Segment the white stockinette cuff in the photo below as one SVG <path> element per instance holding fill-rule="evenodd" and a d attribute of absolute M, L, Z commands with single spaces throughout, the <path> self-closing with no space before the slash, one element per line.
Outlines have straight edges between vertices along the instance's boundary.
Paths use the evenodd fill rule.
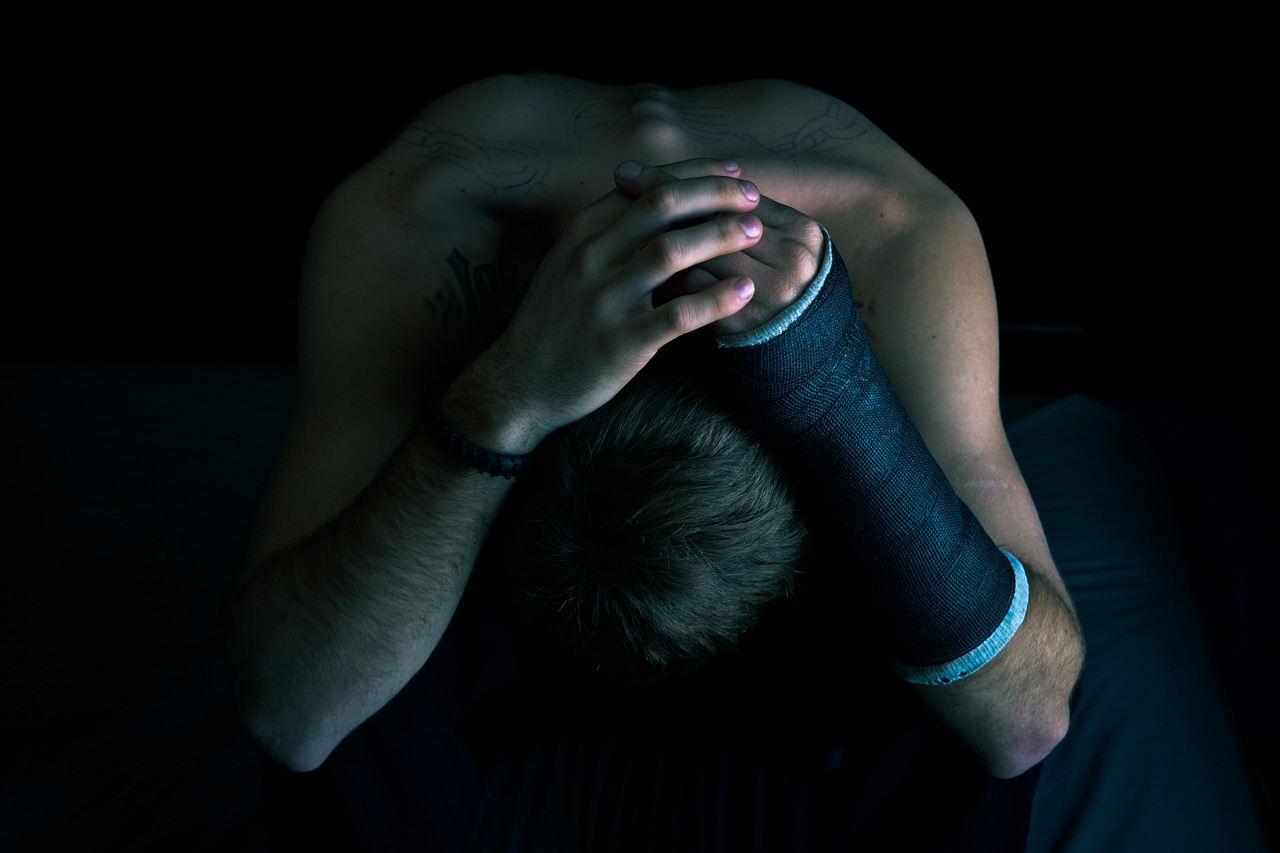
<path fill-rule="evenodd" d="M 832 266 L 833 251 L 830 236 L 825 227 L 820 225 L 824 237 L 822 255 L 816 275 L 799 298 L 778 315 L 763 326 L 735 335 L 715 337 L 716 345 L 723 348 L 746 347 L 761 344 L 782 333 L 803 314 L 820 292 Z"/>
<path fill-rule="evenodd" d="M 1005 617 L 989 637 L 975 649 L 949 662 L 926 666 L 909 666 L 891 658 L 892 668 L 899 677 L 910 683 L 932 685 L 943 685 L 969 676 L 986 664 L 1000 652 L 1014 635 L 1024 620 L 1029 599 L 1029 585 L 1024 567 L 1016 557 L 1007 551 L 1002 551 L 1009 560 L 1015 574 L 1015 588 L 1013 597 Z"/>

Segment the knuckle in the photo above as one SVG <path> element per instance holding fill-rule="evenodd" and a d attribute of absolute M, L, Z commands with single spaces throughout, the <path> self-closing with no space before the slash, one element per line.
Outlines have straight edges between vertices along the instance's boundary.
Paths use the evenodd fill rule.
<path fill-rule="evenodd" d="M 798 238 L 810 254 L 817 254 L 820 250 L 824 239 L 821 226 L 818 221 L 809 216 L 802 216 L 800 221 L 797 225 Z"/>
<path fill-rule="evenodd" d="M 785 268 L 803 272 L 810 267 L 816 267 L 816 259 L 812 250 L 803 241 L 796 239 L 785 239 L 779 247 L 782 263 Z"/>
<path fill-rule="evenodd" d="M 600 269 L 602 250 L 594 241 L 586 241 L 573 248 L 568 261 L 569 271 L 574 278 L 585 278 L 591 275 L 592 271 Z"/>
<path fill-rule="evenodd" d="M 564 236 L 573 237 L 589 234 L 598 230 L 597 215 L 590 207 L 575 211 L 569 218 L 564 231 Z"/>
<path fill-rule="evenodd" d="M 681 195 L 680 188 L 677 182 L 667 182 L 654 187 L 644 193 L 641 199 L 651 213 L 660 218 L 667 218 L 675 214 L 680 208 Z"/>
<path fill-rule="evenodd" d="M 823 237 L 820 226 L 813 219 L 807 219 L 795 232 L 783 241 L 779 249 L 782 255 L 782 260 L 789 269 L 793 269 L 809 278 L 816 274 L 822 249 Z"/>
<path fill-rule="evenodd" d="M 673 271 L 682 269 L 686 266 L 687 250 L 680 232 L 670 232 L 660 236 L 651 242 L 647 248 L 651 261 L 661 270 Z"/>
<path fill-rule="evenodd" d="M 674 335 L 680 335 L 692 331 L 701 325 L 701 314 L 694 300 L 681 300 L 669 304 L 669 310 L 664 313 L 663 318 L 664 332 Z"/>

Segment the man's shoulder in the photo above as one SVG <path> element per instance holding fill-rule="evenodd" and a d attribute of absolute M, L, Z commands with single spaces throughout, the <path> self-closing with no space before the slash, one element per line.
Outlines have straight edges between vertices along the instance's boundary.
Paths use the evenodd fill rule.
<path fill-rule="evenodd" d="M 435 98 L 374 157 L 342 182 L 336 194 L 347 207 L 373 208 L 438 228 L 477 228 L 485 218 L 505 221 L 509 216 L 556 207 L 570 168 L 577 165 L 576 151 L 566 150 L 566 118 L 577 104 L 608 87 L 546 74 L 506 74 L 476 79 Z"/>

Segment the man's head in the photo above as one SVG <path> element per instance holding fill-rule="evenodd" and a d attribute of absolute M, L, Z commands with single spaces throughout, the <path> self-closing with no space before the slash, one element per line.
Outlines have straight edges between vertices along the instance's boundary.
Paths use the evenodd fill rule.
<path fill-rule="evenodd" d="M 617 681 L 643 683 L 690 673 L 737 644 L 766 608 L 792 592 L 807 536 L 786 478 L 765 448 L 728 414 L 701 380 L 660 359 L 649 365 L 608 405 L 548 438 L 538 450 L 534 468 L 514 489 L 491 538 L 512 588 L 536 624 L 550 631 L 577 662 Z"/>

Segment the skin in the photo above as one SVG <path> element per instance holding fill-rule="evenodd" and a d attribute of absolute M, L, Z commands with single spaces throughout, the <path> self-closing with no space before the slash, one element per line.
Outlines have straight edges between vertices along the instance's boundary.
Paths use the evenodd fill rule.
<path fill-rule="evenodd" d="M 915 691 L 996 776 L 1015 776 L 1042 759 L 1067 732 L 1067 701 L 1084 657 L 1079 627 L 999 420 L 996 306 L 985 251 L 973 218 L 952 193 L 854 109 L 818 91 L 780 81 L 755 81 L 676 92 L 651 85 L 609 87 L 545 74 L 485 79 L 435 101 L 395 142 L 335 190 L 316 219 L 304 266 L 299 313 L 299 397 L 285 445 L 261 508 L 246 568 L 228 607 L 226 630 L 245 726 L 268 754 L 297 771 L 316 768 L 349 732 L 393 697 L 426 661 L 448 624 L 510 482 L 471 471 L 441 451 L 418 423 L 423 389 L 440 385 L 443 414 L 469 441 L 501 453 L 531 452 L 547 434 L 606 403 L 665 343 L 699 328 L 730 334 L 760 325 L 790 303 L 814 274 L 823 223 L 844 256 L 872 346 L 904 405 L 951 482 L 998 545 L 1018 555 L 1030 571 L 1031 599 L 1024 625 L 994 661 L 959 683 Z"/>

